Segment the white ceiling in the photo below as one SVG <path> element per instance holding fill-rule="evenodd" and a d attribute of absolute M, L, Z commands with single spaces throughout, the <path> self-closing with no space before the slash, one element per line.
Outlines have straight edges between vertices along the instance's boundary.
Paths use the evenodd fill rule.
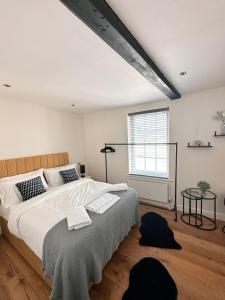
<path fill-rule="evenodd" d="M 59 0 L 9 0 L 0 2 L 0 98 L 29 101 L 66 109 L 71 109 L 71 104 L 76 104 L 74 111 L 81 113 L 163 99 L 166 97 L 136 71 L 65 7 Z M 181 93 L 191 92 L 225 85 L 225 0 L 207 0 L 110 0 L 109 3 L 141 44 L 169 79 Z M 187 71 L 187 75 L 183 77 L 178 74 L 183 70 Z M 4 83 L 11 84 L 11 88 L 2 87 Z"/>

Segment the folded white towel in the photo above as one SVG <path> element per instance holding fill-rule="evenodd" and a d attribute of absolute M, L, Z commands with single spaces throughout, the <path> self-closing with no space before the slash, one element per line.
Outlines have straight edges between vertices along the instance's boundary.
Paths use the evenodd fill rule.
<path fill-rule="evenodd" d="M 107 210 L 119 200 L 120 198 L 119 196 L 111 194 L 112 193 L 105 193 L 104 195 L 96 199 L 87 205 L 86 206 L 87 209 L 93 212 L 101 214 L 105 212 Z"/>
<path fill-rule="evenodd" d="M 78 207 L 74 207 L 67 211 L 67 218 L 68 228 L 69 230 L 78 229 L 89 225 L 93 222 L 92 221 L 86 211 L 86 209 L 82 206 Z"/>
<path fill-rule="evenodd" d="M 120 200 L 120 197 L 118 197 L 112 200 L 102 207 L 95 213 L 99 214 L 102 214 L 108 210 L 110 208 L 116 203 Z"/>
<path fill-rule="evenodd" d="M 127 183 L 120 183 L 116 184 L 110 184 L 110 192 L 113 191 L 126 191 L 128 190 L 128 186 Z"/>

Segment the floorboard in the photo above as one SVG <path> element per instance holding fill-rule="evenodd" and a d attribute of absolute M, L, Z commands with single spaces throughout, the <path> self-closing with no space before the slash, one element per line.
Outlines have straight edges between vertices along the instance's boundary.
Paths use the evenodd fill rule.
<path fill-rule="evenodd" d="M 120 300 L 128 285 L 129 272 L 133 265 L 138 262 L 141 258 L 148 256 L 157 258 L 164 264 L 175 280 L 178 288 L 179 300 L 225 300 L 225 235 L 221 230 L 223 223 L 218 221 L 218 229 L 212 232 L 202 231 L 185 224 L 179 220 L 175 223 L 173 213 L 162 209 L 141 205 L 140 210 L 142 214 L 150 211 L 154 211 L 167 218 L 169 224 L 173 230 L 177 241 L 184 247 L 181 251 L 177 250 L 161 249 L 149 247 L 140 247 L 138 242 L 140 236 L 137 225 L 133 228 L 105 268 L 103 274 L 103 278 L 101 283 L 92 287 L 90 294 L 92 300 Z M 47 285 L 32 269 L 14 248 L 10 244 L 7 240 L 2 237 L 0 239 L 0 300 L 24 300 L 28 299 L 33 300 L 40 299 L 42 300 L 49 299 L 50 293 L 50 289 Z"/>

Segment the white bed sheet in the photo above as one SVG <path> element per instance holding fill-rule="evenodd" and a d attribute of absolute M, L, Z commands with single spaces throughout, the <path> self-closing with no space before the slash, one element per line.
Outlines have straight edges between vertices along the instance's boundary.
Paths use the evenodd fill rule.
<path fill-rule="evenodd" d="M 45 236 L 49 230 L 66 217 L 66 212 L 75 206 L 85 206 L 106 193 L 112 191 L 116 190 L 115 185 L 108 184 L 101 182 L 97 182 L 91 179 L 84 178 L 52 189 L 43 194 L 24 202 L 17 204 L 11 208 L 8 219 L 8 227 L 10 232 L 19 238 L 23 239 L 25 243 L 29 246 L 38 257 L 42 259 L 42 249 Z"/>

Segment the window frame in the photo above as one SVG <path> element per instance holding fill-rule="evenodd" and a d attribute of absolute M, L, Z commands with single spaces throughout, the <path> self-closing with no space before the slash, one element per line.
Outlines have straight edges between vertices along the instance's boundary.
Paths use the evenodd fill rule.
<path fill-rule="evenodd" d="M 130 157 L 130 153 L 133 151 L 129 148 L 133 146 L 131 144 L 128 148 L 128 160 L 129 172 L 129 176 L 133 177 L 150 178 L 163 180 L 167 180 L 169 179 L 170 169 L 169 163 L 170 161 L 170 151 L 169 147 L 170 131 L 170 124 L 169 111 L 169 107 L 164 107 L 166 108 L 163 108 L 148 110 L 136 112 L 128 113 L 127 118 L 128 138 L 128 143 L 132 144 L 133 142 L 130 141 L 130 134 L 129 121 L 130 123 L 129 117 L 137 115 L 155 113 L 165 111 L 167 111 L 167 129 L 168 127 L 167 136 L 167 142 L 164 143 L 167 144 L 168 144 L 167 157 L 167 176 L 162 176 L 142 174 L 134 173 L 130 172 L 130 162 L 131 158 Z M 146 156 L 143 158 L 146 159 Z"/>

